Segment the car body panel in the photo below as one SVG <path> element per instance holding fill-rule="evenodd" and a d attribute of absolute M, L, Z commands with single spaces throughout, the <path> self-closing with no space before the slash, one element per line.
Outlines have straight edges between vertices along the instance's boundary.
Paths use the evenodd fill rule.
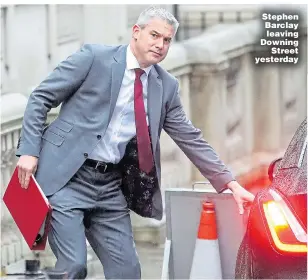
<path fill-rule="evenodd" d="M 263 203 L 273 199 L 270 193 L 270 189 L 280 194 L 306 233 L 307 233 L 307 120 L 305 120 L 296 131 L 281 161 L 277 161 L 277 165 L 274 169 L 273 180 L 270 186 L 258 192 L 251 206 L 247 225 L 247 229 L 238 253 L 235 275 L 235 279 L 307 279 L 307 253 L 295 253 L 285 252 L 278 249 L 273 241 L 263 209 Z"/>

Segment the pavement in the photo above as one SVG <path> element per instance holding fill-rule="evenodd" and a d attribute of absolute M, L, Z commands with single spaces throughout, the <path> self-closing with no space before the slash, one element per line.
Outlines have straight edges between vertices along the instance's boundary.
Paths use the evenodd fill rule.
<path fill-rule="evenodd" d="M 161 279 L 162 265 L 163 262 L 164 244 L 159 245 L 155 245 L 148 243 L 136 243 L 136 249 L 139 256 L 141 266 L 142 274 L 142 279 Z M 88 252 L 94 258 L 88 264 L 89 274 L 87 279 L 104 279 L 103 267 L 91 248 Z"/>
<path fill-rule="evenodd" d="M 136 243 L 136 248 L 139 258 L 141 266 L 142 274 L 142 279 L 161 279 L 162 265 L 163 262 L 164 244 L 156 245 L 149 243 L 140 243 Z M 88 246 L 88 275 L 87 279 L 104 279 L 104 273 L 103 268 L 99 260 L 94 252 L 90 246 Z M 41 263 L 41 268 L 48 267 L 52 267 L 55 262 L 55 258 L 50 249 L 48 249 L 40 254 L 39 258 Z M 24 259 L 15 263 L 13 263 L 6 268 L 6 273 L 23 273 L 25 266 Z M 32 259 L 35 257 L 31 256 L 26 259 Z"/>

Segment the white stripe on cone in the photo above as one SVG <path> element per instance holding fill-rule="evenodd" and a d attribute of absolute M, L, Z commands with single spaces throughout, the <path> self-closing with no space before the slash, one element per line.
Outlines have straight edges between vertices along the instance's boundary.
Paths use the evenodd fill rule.
<path fill-rule="evenodd" d="M 218 240 L 197 239 L 196 242 L 191 271 L 190 275 L 190 279 L 222 279 L 221 264 Z"/>

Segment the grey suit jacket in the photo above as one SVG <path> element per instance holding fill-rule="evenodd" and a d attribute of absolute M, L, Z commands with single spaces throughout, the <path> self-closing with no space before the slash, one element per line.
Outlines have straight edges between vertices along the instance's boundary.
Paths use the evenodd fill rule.
<path fill-rule="evenodd" d="M 115 46 L 94 45 L 86 44 L 78 51 L 59 64 L 50 74 L 30 95 L 24 116 L 21 135 L 17 150 L 16 155 L 31 155 L 39 158 L 37 171 L 35 175 L 46 196 L 50 196 L 64 186 L 78 170 L 103 136 L 110 121 L 116 102 L 121 85 L 126 65 L 126 53 L 127 45 Z M 124 193 L 127 199 L 130 195 L 129 207 L 142 216 L 162 219 L 162 204 L 160 188 L 161 176 L 160 150 L 159 139 L 162 129 L 166 131 L 193 163 L 211 183 L 218 193 L 226 189 L 226 184 L 234 179 L 229 171 L 211 147 L 202 137 L 200 130 L 194 127 L 191 122 L 187 119 L 180 100 L 178 80 L 158 65 L 154 65 L 149 75 L 148 86 L 148 110 L 151 141 L 155 164 L 155 171 L 152 178 L 148 182 L 156 181 L 153 185 L 152 189 L 145 202 L 152 206 L 146 211 L 137 211 L 133 204 L 137 205 L 141 203 L 135 196 L 141 196 L 140 181 L 129 179 L 124 181 L 128 184 L 138 184 L 139 191 L 134 194 L 134 186 L 130 185 L 130 193 L 123 184 Z M 47 114 L 51 108 L 61 105 L 58 117 L 48 127 L 44 128 Z M 134 149 L 134 145 L 127 145 Z M 130 168 L 128 163 L 125 168 Z"/>

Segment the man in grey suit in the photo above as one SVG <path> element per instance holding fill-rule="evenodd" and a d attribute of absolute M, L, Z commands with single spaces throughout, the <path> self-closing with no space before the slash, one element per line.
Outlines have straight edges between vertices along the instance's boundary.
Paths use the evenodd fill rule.
<path fill-rule="evenodd" d="M 85 278 L 87 273 L 86 237 L 104 266 L 105 278 L 110 279 L 141 279 L 141 274 L 139 260 L 135 249 L 129 212 L 133 210 L 141 216 L 162 219 L 162 204 L 160 186 L 161 171 L 159 138 L 163 128 L 210 182 L 219 193 L 230 187 L 242 214 L 244 202 L 253 200 L 254 196 L 239 185 L 211 147 L 202 137 L 200 130 L 194 127 L 187 118 L 180 101 L 178 80 L 157 64 L 166 57 L 169 47 L 178 27 L 178 21 L 164 9 L 151 7 L 142 12 L 133 28 L 131 43 L 127 46 L 85 45 L 78 51 L 59 64 L 54 70 L 31 94 L 24 116 L 22 132 L 17 151 L 20 182 L 23 188 L 27 188 L 30 176 L 34 174 L 53 208 L 49 238 L 50 245 L 57 259 L 56 268 L 66 270 L 70 278 Z M 44 129 L 47 114 L 50 109 L 61 104 L 60 116 Z"/>

